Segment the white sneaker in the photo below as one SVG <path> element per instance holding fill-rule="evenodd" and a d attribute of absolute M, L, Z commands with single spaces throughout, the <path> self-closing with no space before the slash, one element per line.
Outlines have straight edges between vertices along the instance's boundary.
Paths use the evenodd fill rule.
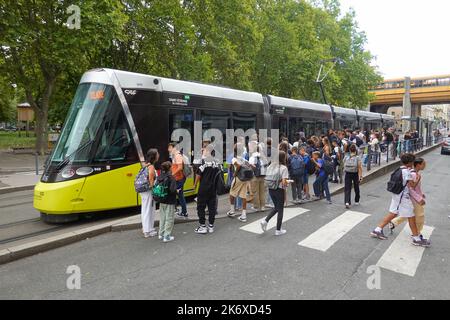
<path fill-rule="evenodd" d="M 246 221 L 247 223 L 247 217 L 242 215 L 237 219 L 240 221 L 245 223 Z"/>
<path fill-rule="evenodd" d="M 206 226 L 199 226 L 199 227 L 195 229 L 195 233 L 200 234 L 207 234 L 208 232 L 208 230 Z"/>
<path fill-rule="evenodd" d="M 281 229 L 283 230 L 276 230 L 275 232 L 275 236 L 281 236 L 286 234 L 287 232 L 288 231 Z"/>
<path fill-rule="evenodd" d="M 147 233 L 144 233 L 144 237 L 147 238 L 152 237 L 156 237 L 158 234 L 159 233 L 155 230 L 152 231 Z"/>
<path fill-rule="evenodd" d="M 274 205 L 272 204 L 266 204 L 266 207 L 270 208 L 274 208 Z"/>
<path fill-rule="evenodd" d="M 356 202 L 355 205 L 356 206 L 360 206 L 360 202 Z"/>
<path fill-rule="evenodd" d="M 266 211 L 268 209 L 266 207 L 262 207 L 261 209 L 260 207 L 260 212 Z"/>
<path fill-rule="evenodd" d="M 163 242 L 165 243 L 170 242 L 175 240 L 175 237 L 173 236 L 165 236 Z"/>
<path fill-rule="evenodd" d="M 208 227 L 207 228 L 209 233 L 214 233 L 214 226 L 212 225 L 208 225 Z"/>
<path fill-rule="evenodd" d="M 160 234 L 158 237 L 159 240 L 163 240 L 164 238 L 164 236 Z"/>
<path fill-rule="evenodd" d="M 350 204 L 348 203 L 345 204 L 346 209 L 350 209 Z"/>
<path fill-rule="evenodd" d="M 265 219 L 260 222 L 262 230 L 264 231 L 262 232 L 266 232 L 267 230 L 267 226 L 268 224 L 266 220 Z"/>
<path fill-rule="evenodd" d="M 150 233 L 144 233 L 144 238 L 149 238 L 150 237 Z"/>
<path fill-rule="evenodd" d="M 236 215 L 235 211 L 234 211 L 231 210 L 227 212 L 227 216 L 230 217 L 234 217 Z"/>

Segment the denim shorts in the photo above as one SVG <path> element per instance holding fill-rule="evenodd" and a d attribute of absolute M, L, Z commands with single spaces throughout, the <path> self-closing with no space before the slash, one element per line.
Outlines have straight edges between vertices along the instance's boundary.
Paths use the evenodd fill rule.
<path fill-rule="evenodd" d="M 309 182 L 309 175 L 306 173 L 303 178 L 303 184 L 308 184 Z"/>

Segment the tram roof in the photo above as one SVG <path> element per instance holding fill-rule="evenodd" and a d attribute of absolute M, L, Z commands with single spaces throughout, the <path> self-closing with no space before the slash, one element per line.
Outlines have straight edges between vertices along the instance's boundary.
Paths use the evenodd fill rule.
<path fill-rule="evenodd" d="M 386 114 L 381 114 L 382 118 L 386 120 L 395 120 L 395 116 L 390 115 Z"/>
<path fill-rule="evenodd" d="M 85 73 L 82 78 L 81 83 L 88 82 L 98 82 L 108 84 L 113 84 L 107 74 L 107 70 L 112 71 L 117 77 L 122 88 L 126 89 L 149 90 L 178 93 L 225 99 L 259 103 L 263 104 L 263 97 L 260 93 L 249 92 L 233 89 L 217 86 L 199 83 L 187 81 L 177 80 L 142 74 L 118 70 L 106 69 L 94 69 Z"/>
<path fill-rule="evenodd" d="M 345 108 L 334 106 L 334 109 L 335 113 L 340 114 L 342 114 L 354 116 L 356 117 L 356 111 L 355 109 Z"/>
<path fill-rule="evenodd" d="M 292 108 L 310 110 L 326 112 L 331 113 L 331 109 L 328 105 L 311 102 L 291 99 L 280 97 L 273 96 L 269 95 L 270 101 L 271 104 L 276 106 Z"/>
<path fill-rule="evenodd" d="M 358 110 L 358 115 L 361 116 L 369 118 L 376 118 L 377 120 L 381 120 L 381 117 L 379 113 L 375 113 L 367 111 L 362 110 Z"/>

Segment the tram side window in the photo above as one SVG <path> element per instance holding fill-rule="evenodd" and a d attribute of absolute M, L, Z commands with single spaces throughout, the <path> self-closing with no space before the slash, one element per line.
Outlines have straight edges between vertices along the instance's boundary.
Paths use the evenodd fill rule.
<path fill-rule="evenodd" d="M 286 135 L 288 134 L 288 123 L 286 118 L 280 118 L 279 121 L 279 136 Z"/>
<path fill-rule="evenodd" d="M 322 134 L 326 134 L 328 129 L 328 123 L 323 121 L 316 121 L 316 128 L 315 135 L 317 136 L 321 136 Z"/>
<path fill-rule="evenodd" d="M 303 131 L 304 133 L 303 126 L 303 122 L 301 118 L 297 118 L 291 117 L 289 120 L 289 136 L 288 134 L 289 141 L 293 142 L 292 143 L 296 141 L 296 136 L 299 132 Z"/>
<path fill-rule="evenodd" d="M 236 130 L 240 129 L 244 130 L 244 132 L 250 129 L 255 129 L 256 131 L 256 121 L 257 117 L 256 114 L 237 113 L 233 113 L 233 129 Z"/>
<path fill-rule="evenodd" d="M 194 120 L 193 111 L 183 110 L 169 110 L 169 139 L 173 142 L 179 143 L 182 142 L 182 138 L 179 141 L 172 141 L 172 133 L 178 129 L 186 129 L 191 135 L 191 151 L 194 147 L 193 144 Z"/>
<path fill-rule="evenodd" d="M 203 130 L 203 134 L 210 129 L 217 129 L 222 132 L 223 140 L 223 146 L 224 148 L 223 151 L 225 155 L 226 137 L 226 130 L 231 128 L 231 118 L 230 113 L 226 112 L 212 111 L 201 111 L 200 116 L 202 123 Z"/>

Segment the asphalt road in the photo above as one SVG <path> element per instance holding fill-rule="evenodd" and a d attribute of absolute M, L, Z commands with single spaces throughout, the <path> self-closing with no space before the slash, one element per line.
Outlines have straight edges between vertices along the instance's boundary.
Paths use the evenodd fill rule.
<path fill-rule="evenodd" d="M 385 190 L 388 177 L 382 177 L 363 186 L 362 205 L 351 210 L 370 215 L 348 231 L 325 252 L 298 244 L 347 211 L 343 205 L 343 195 L 335 196 L 333 206 L 322 203 L 312 203 L 301 207 L 309 211 L 286 222 L 287 235 L 276 238 L 272 230 L 263 236 L 239 229 L 245 224 L 228 218 L 217 221 L 215 234 L 203 236 L 194 234 L 195 224 L 181 224 L 175 226 L 176 242 L 164 244 L 155 239 L 143 239 L 139 231 L 131 231 L 108 234 L 28 258 L 0 266 L 0 299 L 239 299 L 450 299 L 450 249 L 449 245 L 450 229 L 450 200 L 448 187 L 450 178 L 450 157 L 440 156 L 436 150 L 427 155 L 428 169 L 424 175 L 424 189 L 428 196 L 427 215 L 427 225 L 435 228 L 431 238 L 433 247 L 424 251 L 414 277 L 381 268 L 380 289 L 370 290 L 367 285 L 369 267 L 375 265 L 397 239 L 399 230 L 387 242 L 369 238 L 369 233 L 385 214 L 390 202 L 390 194 Z M 70 265 L 77 265 L 81 271 L 81 290 L 69 290 L 65 284 L 69 276 L 66 271 Z M 247 224 L 262 219 L 264 214 L 252 214 Z M 405 250 L 418 253 L 419 248 L 404 246 Z M 318 241 L 327 241 L 326 236 Z"/>

